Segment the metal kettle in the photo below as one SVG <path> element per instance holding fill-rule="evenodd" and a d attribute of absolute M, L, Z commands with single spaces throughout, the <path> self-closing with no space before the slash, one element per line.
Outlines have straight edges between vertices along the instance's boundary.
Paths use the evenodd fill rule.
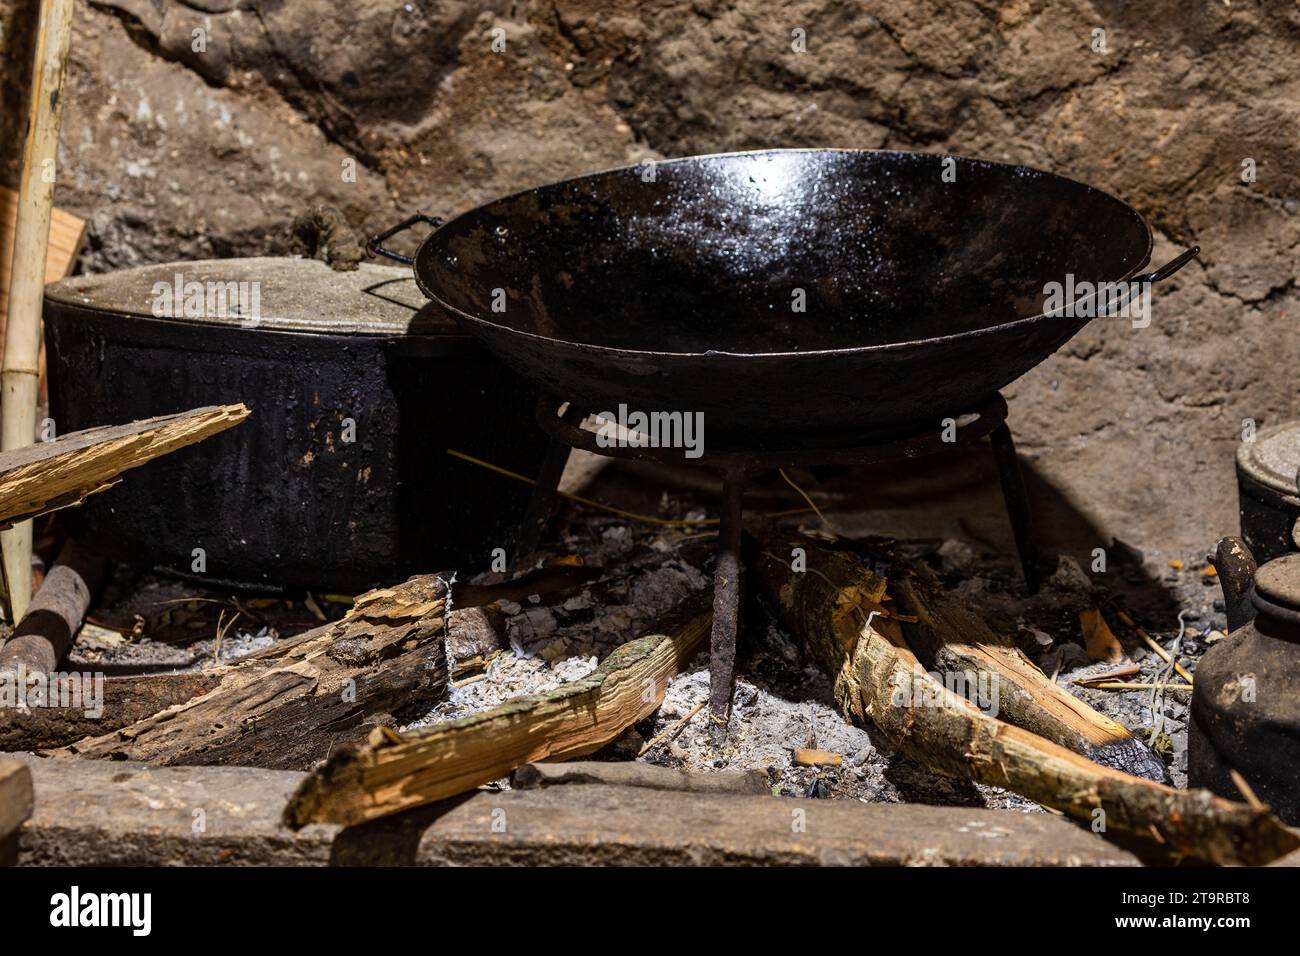
<path fill-rule="evenodd" d="M 1300 553 L 1283 554 L 1256 568 L 1253 556 L 1240 539 L 1227 537 L 1219 543 L 1217 566 L 1224 592 L 1229 622 L 1229 635 L 1212 646 L 1201 659 L 1196 669 L 1189 727 L 1189 786 L 1206 788 L 1224 797 L 1241 800 L 1242 792 L 1231 777 L 1234 770 L 1285 823 L 1300 826 L 1300 680 Z"/>

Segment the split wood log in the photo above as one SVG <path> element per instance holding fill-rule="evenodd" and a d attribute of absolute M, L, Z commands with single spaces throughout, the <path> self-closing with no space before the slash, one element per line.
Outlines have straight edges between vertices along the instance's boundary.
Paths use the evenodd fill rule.
<path fill-rule="evenodd" d="M 87 698 L 85 681 L 89 674 L 63 676 L 51 690 L 51 698 L 45 706 L 25 709 L 0 707 L 0 752 L 35 751 L 63 747 L 90 736 L 98 736 L 147 718 L 169 707 L 184 703 L 212 690 L 219 684 L 219 679 L 209 674 L 195 672 L 103 678 L 100 714 Z"/>
<path fill-rule="evenodd" d="M 444 694 L 447 678 L 444 639 L 445 584 L 438 576 L 419 576 L 400 586 L 360 596 L 351 612 L 343 620 L 320 627 L 208 672 L 220 681 L 211 692 L 110 733 L 100 735 L 55 752 L 59 755 L 135 760 L 161 764 L 239 765 L 304 771 L 346 744 L 364 740 L 373 727 L 390 723 L 397 710 L 430 706 Z"/>
<path fill-rule="evenodd" d="M 32 675 L 47 675 L 53 672 L 71 647 L 105 571 L 106 563 L 101 556 L 70 540 L 64 545 L 54 566 L 46 576 L 24 616 L 7 642 L 0 646 L 0 679 L 8 675 L 21 681 Z"/>
<path fill-rule="evenodd" d="M 239 404 L 201 408 L 121 425 L 101 427 L 70 433 L 54 440 L 0 453 L 0 523 L 12 523 L 74 504 L 110 486 L 122 472 L 234 426 L 250 414 L 246 406 Z"/>
<path fill-rule="evenodd" d="M 1051 680 L 1018 649 L 1009 637 L 994 632 L 983 618 L 946 590 L 927 567 L 902 561 L 898 556 L 868 544 L 859 544 L 873 563 L 891 566 L 891 596 L 899 601 L 893 612 L 910 620 L 900 621 L 907 645 L 931 671 L 958 676 L 961 684 L 975 692 L 996 687 L 998 711 L 996 716 L 1102 764 L 1160 782 L 1169 782 L 1169 776 L 1161 760 L 1123 725 L 1102 714 Z M 769 539 L 769 546 L 784 554 L 800 542 L 780 540 L 776 530 L 759 522 L 752 525 L 753 532 Z"/>
<path fill-rule="evenodd" d="M 998 688 L 998 718 L 1037 734 L 1106 766 L 1160 782 L 1169 782 L 1169 776 L 1161 760 L 1123 725 L 1102 714 L 1047 677 L 1009 638 L 995 633 L 981 617 L 943 588 L 933 573 L 923 567 L 908 564 L 904 572 L 891 575 L 891 594 L 915 621 L 902 624 L 907 644 L 932 671 L 963 675 L 976 688 Z"/>
<path fill-rule="evenodd" d="M 705 598 L 690 598 L 653 632 L 617 648 L 592 674 L 546 693 L 511 700 L 494 709 L 401 735 L 385 727 L 374 731 L 364 746 L 338 748 L 325 764 L 305 778 L 285 808 L 285 821 L 295 829 L 317 821 L 352 825 L 457 795 L 502 777 L 527 762 L 589 755 L 656 710 L 670 681 L 707 641 L 712 619 Z"/>
<path fill-rule="evenodd" d="M 796 539 L 806 556 L 806 573 L 792 572 L 788 558 L 790 537 L 760 530 L 760 552 L 752 563 L 753 576 L 775 602 L 785 625 L 802 638 L 812 655 L 834 680 L 836 698 L 842 708 L 860 719 L 869 719 L 903 752 L 939 773 L 1007 789 L 1091 825 L 1101 821 L 1108 831 L 1155 842 L 1177 857 L 1191 857 L 1225 865 L 1267 863 L 1300 846 L 1300 839 L 1264 809 L 1224 800 L 1203 790 L 1182 791 L 1100 765 L 1039 736 L 996 719 L 929 676 L 906 642 L 888 581 L 848 553 L 830 550 L 810 539 Z"/>

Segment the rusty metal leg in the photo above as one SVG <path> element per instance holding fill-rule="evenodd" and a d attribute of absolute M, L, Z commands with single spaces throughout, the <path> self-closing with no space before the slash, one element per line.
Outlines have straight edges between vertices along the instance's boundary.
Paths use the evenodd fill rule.
<path fill-rule="evenodd" d="M 1004 421 L 989 434 L 999 474 L 1000 481 L 1020 560 L 1027 590 L 1030 594 L 1037 593 L 1040 584 L 1037 548 L 1033 536 L 1032 520 L 1028 499 L 1009 426 Z"/>
<path fill-rule="evenodd" d="M 733 690 L 741 589 L 741 545 L 744 480 L 742 475 L 724 477 L 723 505 L 720 521 L 714 580 L 713 618 L 711 636 L 710 683 L 711 736 L 716 744 L 725 739 Z"/>
<path fill-rule="evenodd" d="M 560 482 L 572 447 L 553 437 L 549 443 L 521 524 L 517 540 L 513 566 L 515 570 L 523 570 L 535 553 L 554 508 Z M 563 420 L 571 424 L 579 424 L 584 416 L 571 403 L 562 416 Z"/>

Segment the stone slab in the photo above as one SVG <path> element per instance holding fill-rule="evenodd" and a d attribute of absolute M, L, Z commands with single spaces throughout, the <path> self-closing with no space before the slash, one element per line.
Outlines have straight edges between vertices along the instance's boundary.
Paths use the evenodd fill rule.
<path fill-rule="evenodd" d="M 301 773 L 222 767 L 160 767 L 131 763 L 19 757 L 32 771 L 36 797 L 35 811 L 19 835 L 19 863 L 27 865 L 323 865 L 327 864 L 490 865 L 1056 865 L 1134 866 L 1137 857 L 1056 816 L 1008 811 L 685 792 L 596 784 L 576 784 L 523 791 L 481 792 L 347 830 L 319 824 L 294 833 L 279 822 L 282 809 Z"/>

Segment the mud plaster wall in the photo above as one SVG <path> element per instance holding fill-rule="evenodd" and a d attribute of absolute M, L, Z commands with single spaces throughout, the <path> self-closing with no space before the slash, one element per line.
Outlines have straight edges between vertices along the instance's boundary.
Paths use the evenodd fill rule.
<path fill-rule="evenodd" d="M 285 251 L 287 223 L 311 200 L 335 203 L 359 229 L 375 230 L 414 208 L 449 214 L 514 188 L 639 159 L 764 146 L 885 147 L 959 153 L 1034 165 L 1091 182 L 1132 202 L 1154 225 L 1157 262 L 1196 241 L 1204 257 L 1158 291 L 1150 329 L 1097 321 L 1057 355 L 1010 389 L 1013 425 L 1034 475 L 1098 531 L 1160 548 L 1199 548 L 1236 525 L 1232 457 L 1245 416 L 1264 423 L 1295 414 L 1300 228 L 1300 8 L 1293 2 L 975 3 L 706 0 L 519 2 L 263 0 L 96 0 L 78 3 L 55 201 L 91 222 L 85 271 L 156 261 Z M 3 97 L 0 179 L 16 185 L 35 3 L 0 0 Z M 806 53 L 791 49 L 794 29 L 806 31 Z M 1258 181 L 1242 183 L 1245 159 L 1254 159 Z M 505 53 L 492 52 L 493 28 L 504 30 Z M 1105 29 L 1106 53 L 1093 50 L 1095 29 Z M 206 51 L 192 50 L 195 29 L 206 31 Z M 341 173 L 355 159 L 355 183 Z"/>

